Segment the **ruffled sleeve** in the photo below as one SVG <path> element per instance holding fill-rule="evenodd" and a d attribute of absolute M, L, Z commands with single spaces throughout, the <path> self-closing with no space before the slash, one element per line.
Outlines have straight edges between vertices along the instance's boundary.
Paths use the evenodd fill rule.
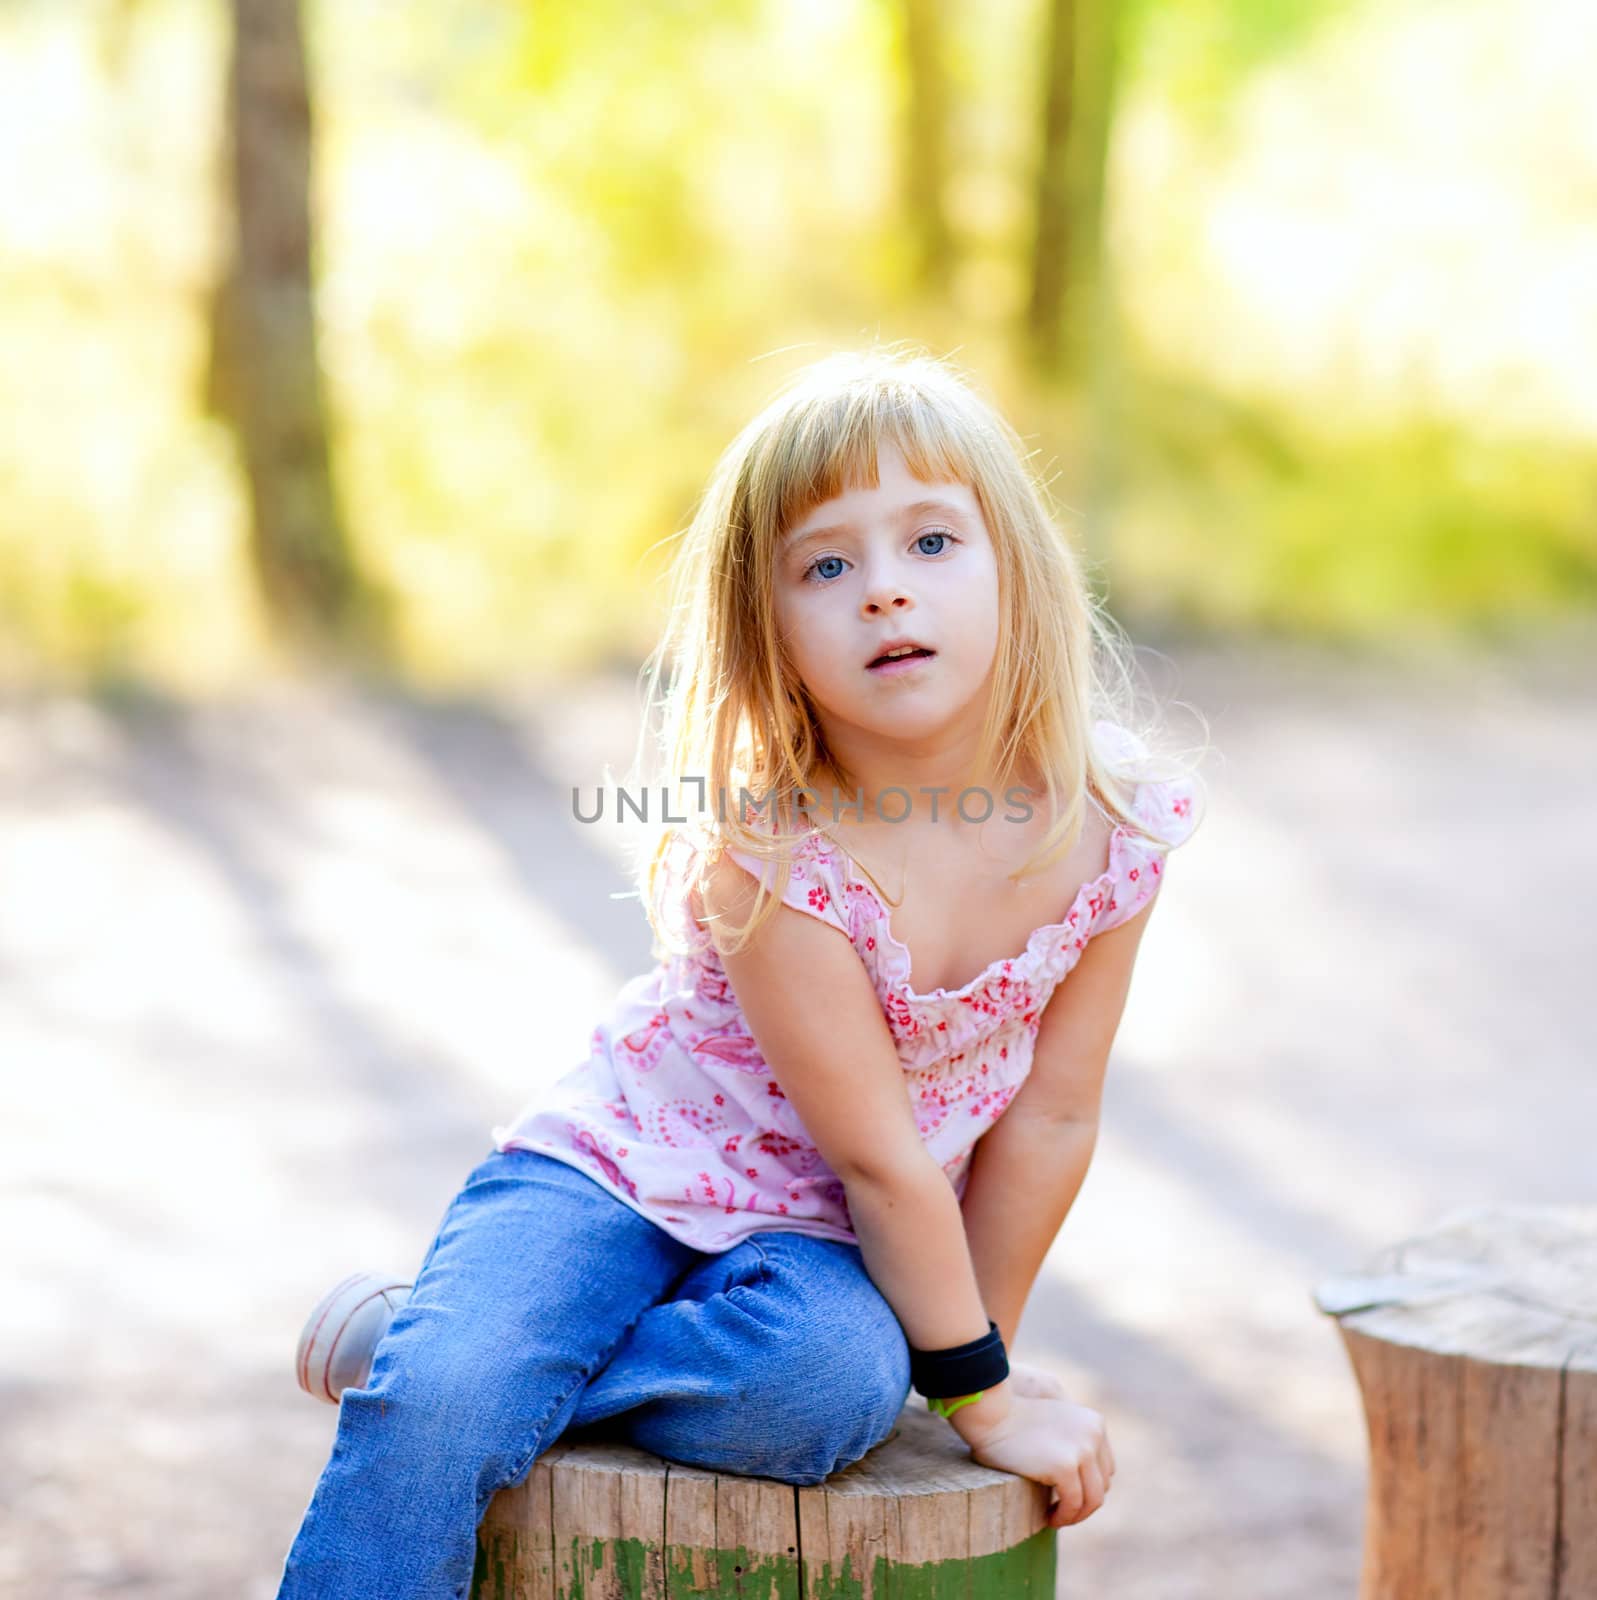
<path fill-rule="evenodd" d="M 1137 778 L 1139 769 L 1151 754 L 1142 738 L 1117 724 L 1101 721 L 1094 727 L 1099 746 L 1107 761 L 1132 783 L 1131 816 L 1154 837 L 1147 837 L 1133 829 L 1117 830 L 1111 853 L 1114 875 L 1113 908 L 1094 931 L 1101 932 L 1119 925 L 1139 912 L 1162 886 L 1168 854 L 1189 840 L 1201 818 L 1201 793 L 1198 781 L 1191 773 L 1180 773 L 1166 779 Z"/>
<path fill-rule="evenodd" d="M 850 932 L 834 854 L 822 839 L 811 836 L 794 847 L 793 859 L 781 895 L 783 903 L 818 919 L 849 936 Z M 729 846 L 726 853 L 769 889 L 781 864 Z"/>
<path fill-rule="evenodd" d="M 1142 783 L 1137 788 L 1133 814 L 1163 841 L 1167 851 L 1186 843 L 1196 829 L 1199 818 L 1197 782 L 1187 774 L 1164 781 Z"/>
<path fill-rule="evenodd" d="M 709 936 L 699 924 L 694 913 L 691 886 L 696 876 L 698 861 L 703 849 L 703 837 L 689 827 L 673 831 L 661 862 L 662 885 L 656 907 L 667 931 L 678 946 L 696 952 L 705 950 L 710 944 Z M 656 953 L 661 954 L 657 940 Z"/>

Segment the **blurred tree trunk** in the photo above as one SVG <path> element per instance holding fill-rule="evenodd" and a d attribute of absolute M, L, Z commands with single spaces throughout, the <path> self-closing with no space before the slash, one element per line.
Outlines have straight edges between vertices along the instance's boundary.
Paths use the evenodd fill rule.
<path fill-rule="evenodd" d="M 1049 0 L 1043 55 L 1043 113 L 1035 193 L 1034 241 L 1025 334 L 1031 365 L 1038 375 L 1079 379 L 1091 352 L 1096 287 L 1103 265 L 1106 163 L 1119 78 L 1123 0 Z"/>
<path fill-rule="evenodd" d="M 1064 312 L 1069 286 L 1073 234 L 1071 210 L 1071 133 L 1076 111 L 1077 0 L 1047 0 L 1043 56 L 1043 115 L 1036 184 L 1030 295 L 1026 315 L 1026 341 L 1032 369 L 1043 377 L 1055 377 L 1064 363 Z"/>
<path fill-rule="evenodd" d="M 1072 263 L 1074 290 L 1065 307 L 1063 335 L 1066 368 L 1080 374 L 1087 396 L 1083 501 L 1083 546 L 1105 589 L 1113 587 L 1111 519 L 1121 475 L 1119 445 L 1123 407 L 1119 304 L 1112 252 L 1106 248 L 1110 195 L 1107 183 L 1107 165 L 1129 23 L 1123 0 L 1079 0 L 1080 98 L 1072 189 L 1072 212 L 1079 242 Z"/>
<path fill-rule="evenodd" d="M 1105 250 L 1107 204 L 1106 168 L 1119 78 L 1126 5 L 1123 0 L 1048 0 L 1043 53 L 1043 113 L 1036 184 L 1031 289 L 1022 335 L 1023 357 L 1031 372 L 1046 388 L 1069 392 L 1080 402 L 1074 444 L 1079 453 L 1072 464 L 1083 512 L 1080 537 L 1095 586 L 1107 585 L 1110 554 L 1109 511 L 1116 474 L 1112 417 L 1118 404 L 1117 321 L 1111 261 Z"/>
<path fill-rule="evenodd" d="M 207 407 L 230 424 L 238 438 L 250 501 L 250 552 L 260 591 L 275 625 L 296 643 L 331 642 L 349 623 L 360 595 L 332 479 L 315 333 L 310 230 L 311 110 L 298 0 L 229 0 L 233 28 L 226 115 L 233 226 L 231 257 L 213 298 L 211 359 L 206 392 Z"/>
<path fill-rule="evenodd" d="M 944 30 L 942 0 L 903 0 L 902 16 L 907 81 L 902 152 L 903 203 L 914 247 L 913 275 L 916 288 L 937 301 L 945 298 L 952 276 L 952 236 L 946 209 L 947 149 L 944 135 L 949 122 L 950 98 L 943 68 Z"/>

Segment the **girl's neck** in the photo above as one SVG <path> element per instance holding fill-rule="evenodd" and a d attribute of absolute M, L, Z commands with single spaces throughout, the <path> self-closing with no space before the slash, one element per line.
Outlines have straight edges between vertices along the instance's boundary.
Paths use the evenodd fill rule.
<path fill-rule="evenodd" d="M 1020 788 L 1034 804 L 1042 790 L 1034 778 L 976 777 L 938 760 L 893 759 L 861 774 L 823 766 L 811 786 L 815 798 L 807 807 L 813 821 L 827 826 L 837 820 L 853 828 L 910 823 L 961 826 L 965 816 L 975 820 L 1013 805 L 1008 795 Z M 960 798 L 964 796 L 962 817 Z"/>

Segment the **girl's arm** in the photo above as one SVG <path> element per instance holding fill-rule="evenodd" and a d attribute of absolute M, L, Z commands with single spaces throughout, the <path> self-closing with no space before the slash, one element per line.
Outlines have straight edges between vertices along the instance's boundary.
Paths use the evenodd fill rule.
<path fill-rule="evenodd" d="M 1041 1264 L 1084 1182 L 1098 1136 L 1097 1122 L 1054 1122 L 1042 1117 L 1015 1116 L 1012 1107 L 978 1143 L 963 1203 L 964 1227 L 983 1299 L 1012 1353 L 1018 1325 Z"/>
<path fill-rule="evenodd" d="M 784 903 L 739 953 L 721 955 L 726 974 L 761 1054 L 830 1169 L 841 1179 L 866 1270 L 895 1313 L 910 1345 L 924 1350 L 951 1347 L 986 1336 L 989 1323 L 968 1248 L 958 1196 L 920 1137 L 899 1056 L 868 972 L 844 933 Z M 705 913 L 742 924 L 758 891 L 755 879 L 725 854 L 705 882 L 703 898 Z M 995 1410 L 1006 1395 L 1007 1383 L 991 1392 Z"/>
<path fill-rule="evenodd" d="M 1043 1010 L 1030 1074 L 995 1126 L 978 1141 L 963 1199 L 964 1227 L 984 1302 L 1010 1348 L 1036 1276 L 1085 1179 L 1097 1139 L 1101 1096 L 1109 1054 L 1128 997 L 1135 957 L 1156 898 L 1124 923 L 1091 939 L 1075 967 L 1057 987 Z"/>
<path fill-rule="evenodd" d="M 975 1341 L 988 1333 L 988 1320 L 956 1191 L 921 1141 L 896 1046 L 865 968 L 842 930 L 784 901 L 740 953 L 721 954 L 726 974 L 765 1061 L 828 1165 L 841 1178 L 866 1270 L 896 1315 L 906 1338 L 917 1349 L 938 1349 Z M 1020 1396 L 1008 1378 L 955 1411 L 948 1421 L 981 1463 L 1048 1483 L 1055 1493 L 1049 1521 L 1057 1528 L 1091 1513 L 1103 1500 L 1115 1466 L 1101 1415 L 1064 1399 Z M 705 912 L 744 921 L 757 890 L 753 875 L 724 855 L 704 885 Z"/>

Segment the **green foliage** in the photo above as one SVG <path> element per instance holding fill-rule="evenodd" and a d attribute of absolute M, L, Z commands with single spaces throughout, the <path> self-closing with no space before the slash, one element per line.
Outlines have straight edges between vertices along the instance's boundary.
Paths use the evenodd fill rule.
<path fill-rule="evenodd" d="M 1159 4 L 1154 0 L 1129 0 L 1123 22 L 1128 51 L 1136 55 L 1136 71 L 1160 91 L 1190 124 L 1211 133 L 1220 129 L 1237 90 L 1260 68 L 1303 47 L 1317 31 L 1364 8 L 1360 0 L 1184 0 L 1178 5 Z"/>
<path fill-rule="evenodd" d="M 337 474 L 359 560 L 392 603 L 398 669 L 441 683 L 643 654 L 660 625 L 663 567 L 717 453 L 790 368 L 843 345 L 910 336 L 952 353 L 1002 396 L 1043 459 L 1076 459 L 1083 396 L 1027 393 L 1006 354 L 1024 297 L 1035 120 L 1036 9 L 1013 1 L 951 14 L 951 188 L 957 259 L 946 302 L 911 301 L 895 170 L 900 37 L 882 0 L 810 10 L 721 0 L 643 7 L 324 0 L 311 11 L 319 144 L 316 182 L 321 329 Z M 0 98 L 27 132 L 0 222 L 0 671 L 28 662 L 59 674 L 147 674 L 195 685 L 245 676 L 268 656 L 241 537 L 245 502 L 235 451 L 197 403 L 218 222 L 213 185 L 222 38 L 219 11 L 200 0 L 145 0 L 107 77 L 83 16 L 43 5 L 0 14 Z M 1104 504 L 1112 605 L 1127 615 L 1363 638 L 1387 629 L 1501 627 L 1597 603 L 1594 447 L 1575 430 L 1505 443 L 1465 417 L 1445 424 L 1402 414 L 1338 434 L 1288 402 L 1253 400 L 1175 375 L 1171 349 L 1135 348 L 1107 426 L 1117 469 Z M 1196 124 L 1263 62 L 1289 62 L 1338 11 L 1331 3 L 1210 1 L 1155 9 L 1141 0 L 1128 100 L 1160 94 Z M 1199 302 L 1178 237 L 1158 264 L 1160 293 Z M 1083 491 L 1073 465 L 1056 487 L 1066 505 Z M 1146 203 L 1131 184 L 1116 205 Z"/>
<path fill-rule="evenodd" d="M 1597 450 L 1532 440 L 1494 441 L 1433 418 L 1331 433 L 1300 418 L 1143 373 L 1128 393 L 1139 422 L 1125 433 L 1127 455 L 1113 565 L 1116 594 L 1128 590 L 1133 608 L 1225 628 L 1260 629 L 1359 640 L 1390 633 L 1501 632 L 1597 604 Z"/>

